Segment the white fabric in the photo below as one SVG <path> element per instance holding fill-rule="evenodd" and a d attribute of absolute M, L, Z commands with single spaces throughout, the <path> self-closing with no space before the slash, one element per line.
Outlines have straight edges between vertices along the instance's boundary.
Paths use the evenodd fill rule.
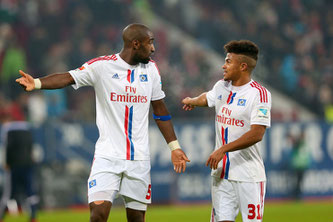
<path fill-rule="evenodd" d="M 265 182 L 242 182 L 226 180 L 222 180 L 216 177 L 212 177 L 212 202 L 213 206 L 211 218 L 211 222 L 226 221 L 235 221 L 236 217 L 240 211 L 242 215 L 242 222 L 258 222 L 262 221 L 264 209 L 264 203 L 266 184 Z"/>
<path fill-rule="evenodd" d="M 112 190 L 108 191 L 101 191 L 93 193 L 88 196 L 88 203 L 91 203 L 95 201 L 110 201 L 112 204 L 115 198 L 116 199 L 118 195 L 118 191 Z M 140 202 L 128 197 L 124 196 L 123 195 L 123 199 L 125 207 L 126 208 L 128 208 L 136 210 L 145 211 L 147 210 L 147 204 L 145 203 Z"/>
<path fill-rule="evenodd" d="M 92 193 L 89 195 L 88 196 L 88 203 L 91 203 L 97 201 L 110 201 L 112 204 L 115 198 L 116 200 L 117 194 L 118 196 L 118 191 L 114 190 L 107 190 L 105 191 L 100 191 Z"/>
<path fill-rule="evenodd" d="M 119 195 L 129 197 L 137 201 L 144 203 L 151 203 L 151 192 L 150 161 L 146 160 L 140 161 L 133 161 L 111 158 L 105 159 L 107 158 L 96 157 L 93 163 L 90 175 L 87 183 L 89 200 L 90 202 L 94 199 L 89 196 L 96 196 L 93 194 L 97 192 L 112 191 L 117 191 Z M 112 202 L 115 197 L 114 195 L 112 201 L 109 195 L 106 195 L 104 199 L 101 196 L 99 200 L 110 200 Z M 94 200 L 98 200 L 95 197 Z"/>
<path fill-rule="evenodd" d="M 38 78 L 34 79 L 35 89 L 41 89 L 41 85 L 42 85 L 40 80 L 41 79 Z"/>
<path fill-rule="evenodd" d="M 149 152 L 148 121 L 149 110 L 151 101 L 163 99 L 165 95 L 161 87 L 161 79 L 156 64 L 152 61 L 147 64 L 139 64 L 135 66 L 129 65 L 118 54 L 114 55 L 100 57 L 89 61 L 80 68 L 69 71 L 75 81 L 75 85 L 72 86 L 76 89 L 85 86 L 94 86 L 96 97 L 96 122 L 100 135 L 96 144 L 95 151 L 95 156 L 112 157 L 120 159 L 143 160 L 149 160 L 150 156 Z"/>
<path fill-rule="evenodd" d="M 174 140 L 176 141 L 173 141 L 169 143 L 168 144 L 168 145 L 170 149 L 170 151 L 173 151 L 177 149 L 181 149 L 180 145 L 178 141 L 179 140 Z"/>
<path fill-rule="evenodd" d="M 252 80 L 243 86 L 237 87 L 232 86 L 230 82 L 220 80 L 215 85 L 207 94 L 207 99 L 209 107 L 215 106 L 216 116 L 215 120 L 216 140 L 215 150 L 219 148 L 223 145 L 236 140 L 249 130 L 253 124 L 263 125 L 269 127 L 270 127 L 270 123 L 271 95 L 269 91 Z M 260 142 L 248 148 L 232 152 L 228 152 L 226 161 L 221 161 L 218 166 L 218 169 L 212 171 L 212 176 L 217 177 L 223 176 L 223 178 L 238 181 L 257 182 L 266 180 L 265 171 L 263 161 L 259 151 L 260 149 Z M 236 94 L 233 96 L 229 96 L 232 94 Z"/>
<path fill-rule="evenodd" d="M 140 202 L 128 197 L 124 196 L 123 195 L 123 199 L 125 207 L 126 208 L 128 208 L 136 210 L 145 211 L 147 210 L 147 204 L 145 203 Z"/>

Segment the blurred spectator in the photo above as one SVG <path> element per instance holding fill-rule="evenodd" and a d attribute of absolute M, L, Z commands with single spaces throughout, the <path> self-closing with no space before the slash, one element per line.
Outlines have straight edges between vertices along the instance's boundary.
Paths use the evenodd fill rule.
<path fill-rule="evenodd" d="M 44 94 L 44 98 L 46 102 L 47 110 L 47 116 L 50 118 L 57 118 L 61 119 L 65 114 L 67 110 L 66 98 L 64 89 L 59 89 L 57 90 L 51 90 L 43 92 Z"/>
<path fill-rule="evenodd" d="M 39 198 L 36 193 L 36 181 L 34 176 L 35 166 L 32 155 L 33 147 L 33 141 L 32 134 L 30 130 L 29 124 L 21 119 L 17 119 L 11 115 L 11 111 L 8 110 L 2 113 L 2 120 L 1 141 L 3 141 L 6 155 L 4 168 L 5 170 L 5 182 L 0 203 L 0 221 L 3 221 L 7 206 L 9 211 L 18 211 L 17 203 L 21 206 L 25 204 L 22 200 L 22 192 L 26 199 L 26 204 L 29 206 L 30 214 L 30 222 L 35 222 L 36 220 L 37 205 L 39 201 Z"/>
<path fill-rule="evenodd" d="M 43 124 L 49 114 L 47 112 L 48 108 L 46 104 L 46 99 L 44 98 L 44 94 L 41 92 L 33 92 L 35 93 L 31 93 L 27 102 L 28 118 L 31 123 L 36 126 L 39 126 Z"/>
<path fill-rule="evenodd" d="M 330 123 L 333 123 L 333 105 L 331 104 L 326 106 L 325 107 L 325 116 L 326 120 Z"/>
<path fill-rule="evenodd" d="M 298 72 L 296 69 L 296 59 L 294 55 L 286 55 L 286 56 L 283 60 L 281 65 L 281 69 L 280 74 L 282 75 L 284 84 L 285 84 L 285 87 L 289 93 L 290 93 L 297 89 L 298 81 Z"/>
<path fill-rule="evenodd" d="M 5 50 L 3 57 L 1 72 L 1 85 L 4 93 L 10 98 L 14 98 L 18 95 L 16 94 L 20 91 L 15 90 L 18 88 L 15 85 L 15 80 L 17 76 L 17 70 L 26 68 L 26 59 L 25 52 L 19 45 L 15 40 L 15 36 L 12 36 L 13 40 L 9 41 L 8 46 Z"/>
<path fill-rule="evenodd" d="M 292 194 L 294 199 L 300 199 L 302 194 L 301 190 L 304 174 L 311 164 L 311 156 L 309 148 L 305 141 L 305 135 L 304 131 L 302 131 L 297 135 L 290 133 L 288 137 L 290 141 L 292 148 L 290 155 L 290 168 L 295 179 L 295 186 Z"/>

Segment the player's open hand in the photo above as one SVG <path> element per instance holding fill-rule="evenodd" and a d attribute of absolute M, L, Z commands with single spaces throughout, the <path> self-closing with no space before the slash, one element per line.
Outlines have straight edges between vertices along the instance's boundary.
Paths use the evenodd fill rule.
<path fill-rule="evenodd" d="M 19 72 L 21 76 L 20 78 L 16 79 L 16 82 L 20 84 L 24 89 L 26 91 L 31 91 L 35 89 L 35 85 L 34 80 L 32 76 L 26 73 L 21 70 L 19 70 Z"/>
<path fill-rule="evenodd" d="M 191 99 L 190 97 L 186 97 L 186 98 L 182 100 L 182 102 L 184 105 L 183 104 L 183 109 L 187 111 L 188 111 L 192 110 L 196 107 L 191 104 Z"/>
<path fill-rule="evenodd" d="M 223 158 L 225 154 L 222 150 L 221 148 L 216 150 L 209 156 L 209 157 L 207 161 L 206 162 L 206 166 L 208 166 L 212 169 L 217 169 L 219 163 Z"/>
<path fill-rule="evenodd" d="M 190 162 L 190 161 L 187 157 L 185 153 L 184 153 L 182 149 L 176 149 L 171 152 L 171 160 L 173 164 L 175 172 L 179 173 L 184 172 L 185 172 L 186 168 L 186 162 Z"/>

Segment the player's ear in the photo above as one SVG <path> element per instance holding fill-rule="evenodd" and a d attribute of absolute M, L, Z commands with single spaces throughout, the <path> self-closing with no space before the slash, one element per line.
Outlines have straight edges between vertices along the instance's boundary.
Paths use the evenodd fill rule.
<path fill-rule="evenodd" d="M 141 44 L 139 40 L 136 39 L 132 41 L 133 48 L 136 50 L 140 48 L 140 44 Z"/>
<path fill-rule="evenodd" d="M 248 64 L 244 62 L 240 64 L 241 71 L 246 71 L 248 68 Z"/>

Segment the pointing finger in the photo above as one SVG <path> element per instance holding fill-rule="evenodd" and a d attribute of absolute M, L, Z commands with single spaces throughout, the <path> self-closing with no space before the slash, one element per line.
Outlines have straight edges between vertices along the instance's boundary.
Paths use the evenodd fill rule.
<path fill-rule="evenodd" d="M 24 77 L 26 77 L 27 74 L 21 70 L 19 70 L 20 75 Z"/>

